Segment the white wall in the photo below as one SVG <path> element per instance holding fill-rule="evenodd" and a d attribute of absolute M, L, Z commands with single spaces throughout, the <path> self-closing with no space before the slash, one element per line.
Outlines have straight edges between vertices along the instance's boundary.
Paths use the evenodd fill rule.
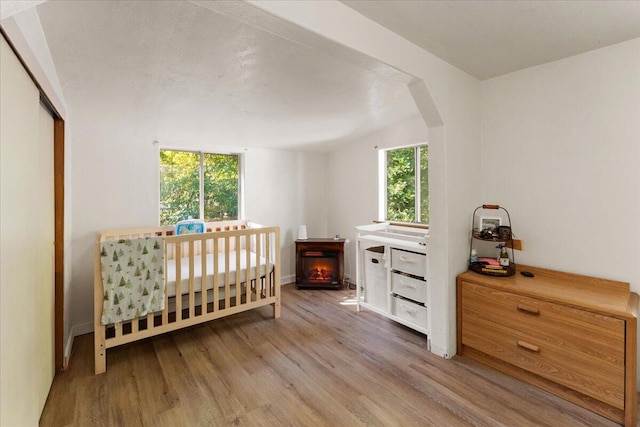
<path fill-rule="evenodd" d="M 508 208 L 513 220 L 514 232 L 524 240 L 525 250 L 516 255 L 521 263 L 631 282 L 636 291 L 640 290 L 640 110 L 640 38 L 630 41 L 490 80 L 482 83 L 482 196 L 487 203 L 498 203 Z"/>
<path fill-rule="evenodd" d="M 331 236 L 335 234 L 328 234 L 327 225 L 327 215 L 330 208 L 327 202 L 328 179 L 328 155 L 325 153 L 315 152 L 300 152 L 298 155 L 298 167 L 296 183 L 300 211 L 299 224 L 306 224 L 308 237 L 324 237 Z M 297 230 L 296 228 L 294 238 L 297 238 Z"/>
<path fill-rule="evenodd" d="M 246 186 L 245 202 L 247 219 L 267 225 L 277 225 L 281 227 L 281 250 L 282 284 L 295 282 L 295 243 L 299 225 L 306 224 L 309 237 L 318 237 L 326 235 L 326 204 L 324 200 L 324 188 L 326 155 L 319 153 L 307 153 L 288 151 L 261 149 L 249 149 L 245 152 L 246 166 L 245 176 Z"/>
<path fill-rule="evenodd" d="M 510 211 L 515 234 L 524 241 L 524 252 L 516 252 L 516 262 L 525 264 L 628 282 L 636 293 L 640 290 L 640 38 L 493 79 L 482 83 L 482 193 L 484 202 L 504 205 Z"/>
<path fill-rule="evenodd" d="M 53 119 L 39 104 L 39 91 L 3 37 L 0 37 L 0 120 L 2 124 L 0 134 L 0 233 L 1 237 L 0 267 L 0 425 L 37 425 L 54 376 L 54 248 Z"/>

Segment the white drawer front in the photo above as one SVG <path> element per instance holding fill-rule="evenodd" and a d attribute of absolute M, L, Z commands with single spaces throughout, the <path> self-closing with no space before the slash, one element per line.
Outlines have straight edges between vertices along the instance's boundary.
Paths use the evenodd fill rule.
<path fill-rule="evenodd" d="M 426 277 L 426 255 L 394 249 L 391 249 L 391 261 L 392 269 L 421 277 Z"/>
<path fill-rule="evenodd" d="M 428 329 L 427 320 L 427 308 L 395 296 L 392 299 L 392 314 L 409 322 Z"/>
<path fill-rule="evenodd" d="M 392 273 L 391 283 L 392 285 L 392 292 L 413 300 L 423 303 L 426 303 L 427 299 L 427 285 L 425 281 L 420 280 L 410 277 L 395 273 Z"/>

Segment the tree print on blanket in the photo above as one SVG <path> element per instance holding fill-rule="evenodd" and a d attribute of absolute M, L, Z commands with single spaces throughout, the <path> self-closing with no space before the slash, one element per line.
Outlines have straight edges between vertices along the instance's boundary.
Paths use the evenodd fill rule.
<path fill-rule="evenodd" d="M 163 310 L 165 301 L 164 292 L 165 287 L 164 266 L 164 237 L 149 237 L 147 238 L 119 240 L 101 242 L 100 247 L 101 271 L 104 289 L 102 324 L 107 325 L 145 316 L 149 313 Z"/>

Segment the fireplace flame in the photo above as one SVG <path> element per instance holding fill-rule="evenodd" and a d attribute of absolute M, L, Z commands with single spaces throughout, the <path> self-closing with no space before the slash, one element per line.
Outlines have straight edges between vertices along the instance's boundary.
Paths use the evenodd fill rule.
<path fill-rule="evenodd" d="M 334 273 L 329 266 L 323 265 L 317 265 L 307 270 L 306 279 L 311 280 L 324 281 L 331 280 L 335 277 L 335 273 Z"/>

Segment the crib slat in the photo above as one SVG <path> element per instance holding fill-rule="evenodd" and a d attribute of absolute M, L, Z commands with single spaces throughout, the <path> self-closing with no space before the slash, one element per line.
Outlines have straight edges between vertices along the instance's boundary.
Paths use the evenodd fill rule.
<path fill-rule="evenodd" d="M 150 311 L 147 316 L 147 330 L 151 330 L 152 329 L 155 327 L 154 322 L 154 312 L 152 312 Z M 136 325 L 138 322 L 137 318 L 135 321 Z"/>
<path fill-rule="evenodd" d="M 260 276 L 260 249 L 262 245 L 260 241 L 260 236 L 262 236 L 262 233 L 255 233 L 256 244 L 255 248 L 256 262 L 256 300 L 260 302 L 260 298 L 262 295 L 262 279 Z"/>
<path fill-rule="evenodd" d="M 234 237 L 235 246 L 236 270 L 235 280 L 236 288 L 236 306 L 241 305 L 242 303 L 242 293 L 241 272 L 241 264 L 240 262 L 241 258 L 240 253 L 241 248 L 240 241 L 240 236 L 236 235 Z"/>
<path fill-rule="evenodd" d="M 120 337 L 122 337 L 122 322 L 120 322 L 114 324 L 115 332 L 115 337 L 116 339 Z"/>
<path fill-rule="evenodd" d="M 181 292 L 182 270 L 181 266 L 182 262 L 182 243 L 175 244 L 175 266 L 176 270 L 175 291 L 175 304 L 176 312 L 175 314 L 176 318 L 176 322 L 182 319 L 182 301 Z"/>
<path fill-rule="evenodd" d="M 95 374 L 106 372 L 106 349 L 105 345 L 106 335 L 106 327 L 101 323 L 103 313 L 105 293 L 101 273 L 101 268 L 100 243 L 102 240 L 99 235 L 99 242 L 95 245 L 94 256 L 94 344 L 94 362 Z"/>
<path fill-rule="evenodd" d="M 281 280 L 280 276 L 281 272 L 281 257 L 280 250 L 281 252 L 280 239 L 280 231 L 278 227 L 273 231 L 274 243 L 274 252 L 273 261 L 274 265 L 273 270 L 273 277 L 274 283 L 273 296 L 276 302 L 273 305 L 273 318 L 275 319 L 280 318 L 281 314 Z"/>
<path fill-rule="evenodd" d="M 265 235 L 265 261 L 266 259 L 265 266 L 265 293 L 266 297 L 272 297 L 272 281 L 270 272 L 271 254 L 271 233 L 266 232 Z"/>
<path fill-rule="evenodd" d="M 251 300 L 251 261 L 250 240 L 250 236 L 245 234 L 245 256 L 246 254 L 245 263 L 245 287 L 246 303 L 249 303 Z"/>
<path fill-rule="evenodd" d="M 230 262 L 228 254 L 229 254 L 230 240 L 228 234 L 225 238 L 225 276 L 224 274 L 225 282 L 225 309 L 230 308 L 230 272 L 229 270 Z"/>
<path fill-rule="evenodd" d="M 218 259 L 219 251 L 219 239 L 214 237 L 213 242 L 213 305 L 213 312 L 218 311 L 219 307 L 219 279 L 218 275 L 219 271 Z"/>
<path fill-rule="evenodd" d="M 168 287 L 168 269 L 169 249 L 172 245 L 165 243 L 165 251 L 164 274 L 165 279 L 164 298 L 164 309 L 162 313 L 162 325 L 168 324 L 168 317 L 169 309 L 168 300 L 169 296 Z M 166 233 L 163 234 L 166 235 Z"/>
<path fill-rule="evenodd" d="M 207 239 L 203 239 L 201 242 L 201 265 L 202 269 L 201 274 L 201 315 L 208 313 L 208 299 L 207 286 L 208 282 L 207 269 Z"/>
<path fill-rule="evenodd" d="M 189 241 L 189 283 L 189 299 L 188 297 L 189 305 L 189 318 L 193 318 L 194 314 L 195 296 L 194 280 L 195 273 L 195 269 L 194 262 L 196 254 L 195 252 L 194 241 Z"/>
<path fill-rule="evenodd" d="M 139 328 L 139 318 L 135 318 L 131 320 L 131 328 L 132 333 L 138 332 Z"/>

